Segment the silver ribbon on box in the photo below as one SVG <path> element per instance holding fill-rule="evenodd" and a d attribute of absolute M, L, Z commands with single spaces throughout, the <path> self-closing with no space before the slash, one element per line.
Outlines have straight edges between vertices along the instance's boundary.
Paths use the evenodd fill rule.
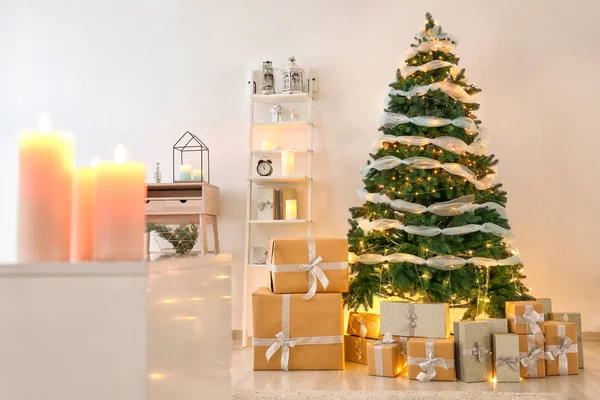
<path fill-rule="evenodd" d="M 511 316 L 507 319 L 511 319 L 516 324 L 526 324 L 528 328 L 528 331 L 534 335 L 537 342 L 540 343 L 544 343 L 545 341 L 543 334 L 539 325 L 540 323 L 544 322 L 544 315 L 539 313 L 535 311 L 532 304 L 525 304 L 525 312 L 520 316 Z"/>
<path fill-rule="evenodd" d="M 310 345 L 333 344 L 343 344 L 343 336 L 321 336 L 299 337 L 291 338 L 289 333 L 290 323 L 290 309 L 291 299 L 289 294 L 281 294 L 282 302 L 282 331 L 276 334 L 274 338 L 253 338 L 253 346 L 269 346 L 265 356 L 268 362 L 276 354 L 278 350 L 281 350 L 281 369 L 289 372 L 290 349 L 297 346 Z"/>
<path fill-rule="evenodd" d="M 417 379 L 422 382 L 427 382 L 432 380 L 436 375 L 436 368 L 439 367 L 446 369 L 450 368 L 454 368 L 454 359 L 445 359 L 441 357 L 434 357 L 434 339 L 428 339 L 426 342 L 426 353 L 427 357 L 408 357 L 408 365 L 418 365 L 422 372 L 418 373 Z"/>
<path fill-rule="evenodd" d="M 486 348 L 479 342 L 477 342 L 475 348 L 463 349 L 462 350 L 462 355 L 467 356 L 473 356 L 477 357 L 478 362 L 483 364 L 485 362 L 483 358 L 483 356 L 487 354 L 489 358 L 490 353 L 490 349 Z"/>
<path fill-rule="evenodd" d="M 517 357 L 513 357 L 504 356 L 496 358 L 496 368 L 498 368 L 504 365 L 508 365 L 513 371 L 518 371 L 519 365 L 519 358 Z"/>
<path fill-rule="evenodd" d="M 268 208 L 271 209 L 273 208 L 273 204 L 272 202 L 268 200 L 269 201 L 260 201 L 258 204 L 259 211 L 263 211 Z"/>
<path fill-rule="evenodd" d="M 388 345 L 397 343 L 390 332 L 386 332 L 382 339 L 375 342 L 373 349 L 374 349 L 376 376 L 384 376 L 383 355 L 383 345 Z"/>
<path fill-rule="evenodd" d="M 546 345 L 546 351 L 549 351 L 555 359 L 558 359 L 559 369 L 560 375 L 568 375 L 568 362 L 567 353 L 578 353 L 578 345 L 573 343 L 571 338 L 566 336 L 566 326 L 561 324 L 562 325 L 558 325 L 558 337 L 559 345 Z"/>
<path fill-rule="evenodd" d="M 368 332 L 368 324 L 373 322 L 367 320 L 361 313 L 351 314 L 352 321 L 349 321 L 350 326 L 356 331 L 358 330 L 360 339 L 360 341 L 355 342 L 356 349 L 356 353 L 359 361 L 362 361 L 363 355 L 363 344 L 366 336 Z M 358 329 L 353 325 L 359 324 Z"/>
<path fill-rule="evenodd" d="M 317 291 L 317 281 L 319 281 L 325 290 L 328 286 L 330 282 L 323 271 L 325 270 L 343 270 L 348 268 L 348 262 L 330 262 L 324 263 L 322 257 L 316 255 L 316 241 L 312 238 L 307 238 L 308 246 L 308 263 L 299 265 L 295 264 L 287 264 L 279 265 L 269 264 L 267 265 L 270 270 L 275 273 L 280 272 L 288 272 L 307 271 L 309 274 L 309 289 L 302 299 L 309 300 L 313 298 Z"/>
<path fill-rule="evenodd" d="M 405 314 L 408 321 L 409 335 L 410 336 L 414 336 L 415 332 L 415 328 L 417 327 L 417 321 L 418 317 L 416 313 L 415 312 L 415 308 L 413 303 L 409 303 L 408 305 L 408 309 L 405 309 Z"/>
<path fill-rule="evenodd" d="M 520 362 L 523 367 L 527 369 L 526 375 L 532 377 L 538 377 L 537 362 L 539 360 L 554 360 L 554 357 L 551 352 L 546 352 L 542 349 L 536 347 L 536 338 L 532 335 L 527 335 L 528 352 L 520 352 Z"/>

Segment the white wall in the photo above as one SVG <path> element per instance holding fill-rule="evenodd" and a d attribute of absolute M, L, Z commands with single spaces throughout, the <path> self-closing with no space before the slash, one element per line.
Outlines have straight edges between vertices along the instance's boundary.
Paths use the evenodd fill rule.
<path fill-rule="evenodd" d="M 322 235 L 346 235 L 348 208 L 359 203 L 354 191 L 361 186 L 357 168 L 366 161 L 371 142 L 378 135 L 376 121 L 383 108 L 382 96 L 415 32 L 422 27 L 425 11 L 432 11 L 445 29 L 460 38 L 459 55 L 470 79 L 482 87 L 480 116 L 491 133 L 491 149 L 501 160 L 499 176 L 509 194 L 509 214 L 535 295 L 554 298 L 555 309 L 582 311 L 585 330 L 600 331 L 598 259 L 596 255 L 600 169 L 596 162 L 600 141 L 595 123 L 600 85 L 597 75 L 600 43 L 599 7 L 595 1 L 430 1 L 426 2 L 345 0 L 286 2 L 269 0 L 237 1 L 108 0 L 104 1 L 58 0 L 0 1 L 0 173 L 2 188 L 0 199 L 0 260 L 14 260 L 16 191 L 16 132 L 33 126 L 40 111 L 49 111 L 57 126 L 71 130 L 78 136 L 77 163 L 86 165 L 93 156 L 109 157 L 116 143 L 123 142 L 135 157 L 151 167 L 160 159 L 168 172 L 172 144 L 182 132 L 190 129 L 206 141 L 213 155 L 213 182 L 221 187 L 222 213 L 219 220 L 223 250 L 234 254 L 234 293 L 241 293 L 248 107 L 245 82 L 248 70 L 259 66 L 264 56 L 270 56 L 279 67 L 293 54 L 301 65 L 318 70 L 320 89 L 315 107 L 320 128 L 316 141 L 315 232 Z M 234 298 L 234 327 L 241 327 L 241 295 Z"/>

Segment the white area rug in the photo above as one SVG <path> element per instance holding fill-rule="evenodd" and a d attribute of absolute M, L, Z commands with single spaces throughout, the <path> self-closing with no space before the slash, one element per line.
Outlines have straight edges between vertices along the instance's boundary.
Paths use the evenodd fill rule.
<path fill-rule="evenodd" d="M 526 393 L 504 392 L 431 392 L 403 391 L 316 391 L 294 390 L 235 390 L 233 400 L 514 400 L 564 400 L 568 399 L 564 395 L 555 393 Z"/>

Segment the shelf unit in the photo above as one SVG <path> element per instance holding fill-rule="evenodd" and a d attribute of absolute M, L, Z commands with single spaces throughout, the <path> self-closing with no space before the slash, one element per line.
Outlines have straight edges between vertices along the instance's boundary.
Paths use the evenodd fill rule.
<path fill-rule="evenodd" d="M 257 83 L 254 75 L 259 71 L 250 71 L 248 83 L 250 112 L 249 131 L 248 175 L 245 234 L 244 276 L 242 347 L 246 347 L 248 343 L 248 329 L 250 321 L 249 298 L 249 274 L 251 269 L 266 268 L 265 264 L 255 264 L 251 262 L 251 250 L 253 234 L 253 228 L 260 226 L 266 228 L 275 226 L 280 228 L 306 226 L 306 235 L 311 236 L 312 214 L 312 194 L 313 172 L 312 168 L 313 146 L 312 104 L 313 98 L 314 80 L 309 71 L 304 75 L 308 77 L 308 93 L 263 95 L 256 93 Z M 262 156 L 278 156 L 283 150 L 260 150 L 254 148 L 256 133 L 261 132 L 268 132 L 273 135 L 295 135 L 300 131 L 307 132 L 306 148 L 294 149 L 294 154 L 306 156 L 306 173 L 292 176 L 269 176 L 265 177 L 257 176 L 255 169 L 257 160 Z M 269 185 L 272 184 L 299 184 L 306 185 L 306 212 L 305 218 L 293 220 L 253 220 L 253 209 L 255 205 L 254 192 L 255 186 Z M 294 103 L 306 105 L 306 120 L 300 121 L 270 122 L 255 122 L 255 106 L 257 104 L 287 104 Z"/>

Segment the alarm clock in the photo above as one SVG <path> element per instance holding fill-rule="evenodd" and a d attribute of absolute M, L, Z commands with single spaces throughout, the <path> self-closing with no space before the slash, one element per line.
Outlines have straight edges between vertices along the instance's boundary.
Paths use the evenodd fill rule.
<path fill-rule="evenodd" d="M 272 161 L 268 159 L 262 159 L 258 161 L 256 169 L 258 174 L 261 176 L 270 176 L 273 172 L 273 170 Z"/>

